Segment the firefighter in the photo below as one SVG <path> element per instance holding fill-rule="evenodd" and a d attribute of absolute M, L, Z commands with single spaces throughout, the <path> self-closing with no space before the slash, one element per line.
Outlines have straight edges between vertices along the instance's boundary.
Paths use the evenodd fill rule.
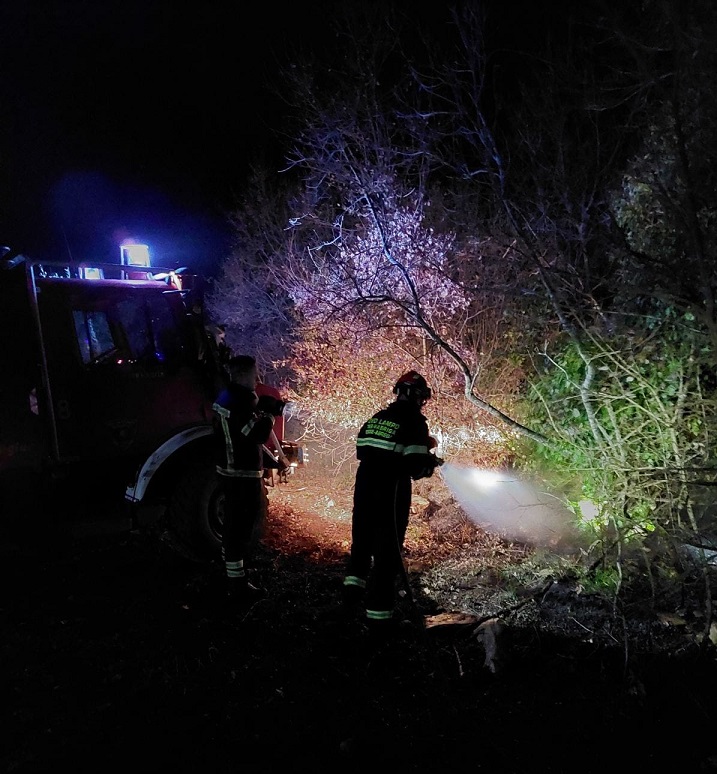
<path fill-rule="evenodd" d="M 344 601 L 352 608 L 364 601 L 367 624 L 373 632 L 384 634 L 392 628 L 395 600 L 395 581 L 402 568 L 402 550 L 409 518 L 413 480 L 430 477 L 442 460 L 429 450 L 434 446 L 422 408 L 431 397 L 431 391 L 424 377 L 416 371 L 409 371 L 398 379 L 393 389 L 395 400 L 364 423 L 357 436 L 356 453 L 359 461 L 354 488 L 352 522 L 352 541 L 346 575 L 343 584 Z"/>
<path fill-rule="evenodd" d="M 259 380 L 255 358 L 247 355 L 239 355 L 231 358 L 226 365 L 230 382 L 219 394 L 213 406 L 213 420 L 217 470 L 220 484 L 225 499 L 222 552 L 224 559 L 228 601 L 243 604 L 264 595 L 262 590 L 249 583 L 246 564 L 253 534 L 262 517 L 266 502 L 266 491 L 263 479 L 263 446 L 271 436 L 275 417 L 284 407 L 278 402 L 260 405 L 256 389 Z"/>

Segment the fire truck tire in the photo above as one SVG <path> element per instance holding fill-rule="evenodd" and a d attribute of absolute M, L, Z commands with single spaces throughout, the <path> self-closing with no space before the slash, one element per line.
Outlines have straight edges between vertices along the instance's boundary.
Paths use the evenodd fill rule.
<path fill-rule="evenodd" d="M 167 524 L 195 560 L 202 561 L 217 559 L 221 553 L 221 539 L 223 519 L 223 499 L 220 495 L 216 472 L 213 466 L 207 465 L 184 470 L 178 478 L 177 484 L 169 499 L 167 513 Z"/>

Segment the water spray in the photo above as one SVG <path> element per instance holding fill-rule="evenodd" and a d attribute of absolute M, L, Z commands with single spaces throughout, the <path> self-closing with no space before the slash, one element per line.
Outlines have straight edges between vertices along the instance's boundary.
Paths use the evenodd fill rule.
<path fill-rule="evenodd" d="M 443 480 L 466 515 L 473 523 L 489 532 L 495 532 L 509 539 L 523 543 L 553 549 L 575 544 L 577 537 L 573 523 L 574 515 L 558 498 L 540 490 L 511 471 L 492 470 L 469 466 L 463 466 L 442 461 L 439 466 Z"/>

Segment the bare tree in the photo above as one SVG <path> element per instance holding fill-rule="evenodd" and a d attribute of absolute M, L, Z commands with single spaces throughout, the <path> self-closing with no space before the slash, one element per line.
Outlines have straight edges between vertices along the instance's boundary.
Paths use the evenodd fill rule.
<path fill-rule="evenodd" d="M 289 267 L 284 286 L 304 314 L 334 325 L 343 324 L 347 336 L 382 331 L 386 340 L 411 352 L 416 359 L 424 362 L 427 356 L 448 358 L 462 375 L 464 396 L 485 415 L 500 422 L 509 432 L 517 432 L 543 444 L 549 441 L 544 435 L 526 427 L 476 392 L 476 384 L 483 371 L 480 353 L 488 349 L 475 339 L 473 320 L 481 315 L 475 274 L 468 276 L 468 267 L 475 267 L 480 255 L 461 263 L 481 242 L 475 240 L 459 243 L 442 216 L 432 216 L 429 180 L 434 171 L 434 157 L 424 145 L 429 135 L 415 136 L 388 101 L 392 93 L 381 87 L 380 74 L 396 51 L 396 39 L 349 28 L 343 41 L 346 67 L 338 73 L 337 90 L 317 87 L 312 73 L 295 72 L 290 91 L 301 110 L 303 128 L 295 142 L 289 168 L 303 176 L 305 210 L 296 210 L 290 222 L 296 234 L 288 258 Z"/>
<path fill-rule="evenodd" d="M 517 250 L 534 268 L 560 328 L 546 345 L 533 382 L 568 466 L 582 467 L 582 481 L 610 517 L 618 545 L 637 533 L 644 539 L 659 526 L 672 529 L 686 520 L 695 536 L 699 526 L 687 471 L 712 470 L 708 440 L 714 428 L 705 411 L 705 369 L 714 358 L 715 259 L 710 247 L 714 218 L 714 123 L 698 98 L 715 74 L 714 40 L 715 10 L 700 0 L 686 4 L 658 0 L 648 3 L 649 21 L 625 8 L 591 18 L 577 14 L 563 45 L 533 60 L 533 77 L 524 76 L 518 102 L 487 108 L 480 19 L 473 5 L 464 5 L 456 19 L 459 44 L 450 66 L 438 64 L 414 74 L 427 103 L 411 115 L 437 136 L 431 146 L 446 166 L 489 193 L 488 200 L 503 212 Z M 656 338 L 664 352 L 654 352 Z"/>

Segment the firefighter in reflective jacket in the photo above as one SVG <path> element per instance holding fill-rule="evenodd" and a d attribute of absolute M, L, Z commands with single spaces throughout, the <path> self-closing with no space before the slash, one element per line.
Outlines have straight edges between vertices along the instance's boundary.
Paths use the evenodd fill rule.
<path fill-rule="evenodd" d="M 436 444 L 429 434 L 427 420 L 420 410 L 432 395 L 424 377 L 415 371 L 410 371 L 399 378 L 393 389 L 396 399 L 372 417 L 360 428 L 357 439 L 357 457 L 359 461 L 354 488 L 352 523 L 352 541 L 349 560 L 343 588 L 345 602 L 352 607 L 361 601 L 365 602 L 367 622 L 372 629 L 380 631 L 390 624 L 394 614 L 396 579 L 402 565 L 402 551 L 408 522 L 412 491 L 412 481 L 431 476 L 442 460 L 429 451 Z"/>
<path fill-rule="evenodd" d="M 213 406 L 213 421 L 217 470 L 220 486 L 225 498 L 222 551 L 225 565 L 228 598 L 241 603 L 250 600 L 252 596 L 260 596 L 262 591 L 249 583 L 245 564 L 254 531 L 264 511 L 266 494 L 263 478 L 264 460 L 263 446 L 270 437 L 276 415 L 284 406 L 264 405 L 255 392 L 258 382 L 257 366 L 254 357 L 239 354 L 228 361 L 227 368 L 230 382 L 218 396 Z"/>

